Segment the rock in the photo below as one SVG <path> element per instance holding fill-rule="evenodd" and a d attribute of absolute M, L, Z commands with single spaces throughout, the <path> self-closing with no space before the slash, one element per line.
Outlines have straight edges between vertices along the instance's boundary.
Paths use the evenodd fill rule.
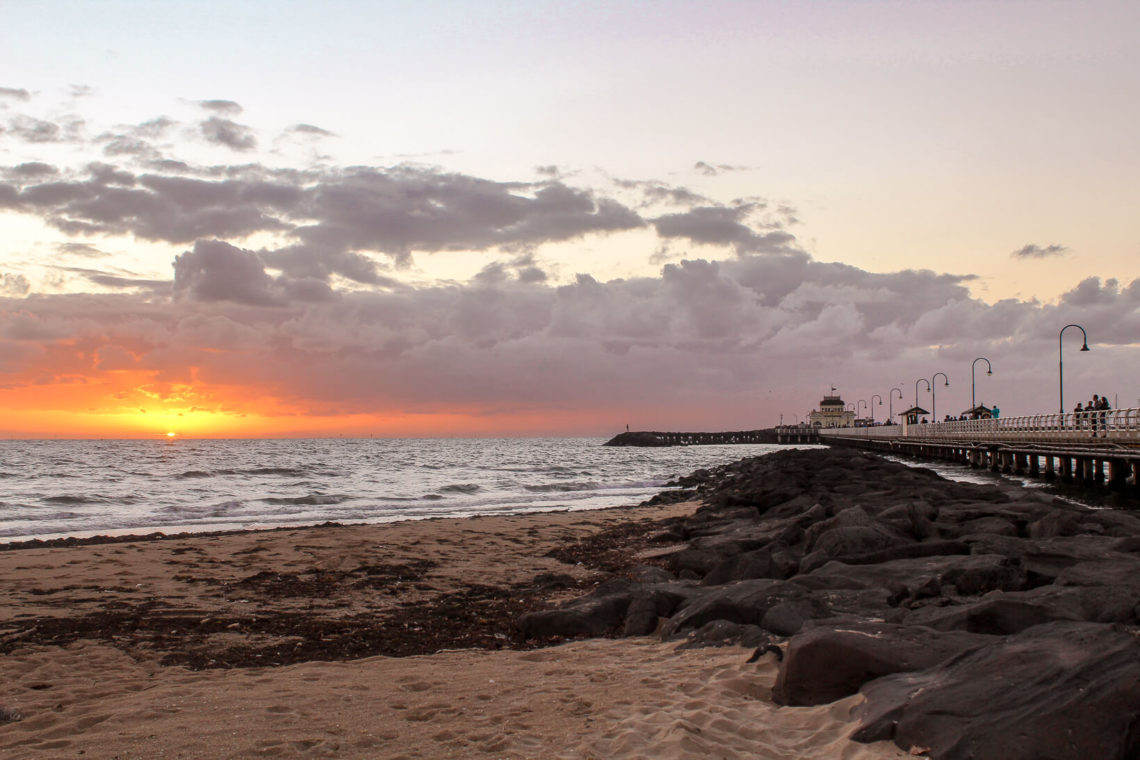
<path fill-rule="evenodd" d="M 1092 758 L 1134 758 L 1140 756 L 1140 644 L 1132 633 L 1111 625 L 1084 623 L 1050 623 L 962 654 L 925 670 L 880 678 L 863 686 L 862 724 L 851 737 L 862 742 L 893 740 L 903 751 L 918 747 L 939 760 L 1088 760 Z"/>
<path fill-rule="evenodd" d="M 815 627 L 794 636 L 790 641 L 773 690 L 773 698 L 777 703 L 787 705 L 814 705 L 828 703 L 855 693 L 867 682 L 889 674 L 927 669 L 952 656 L 990 643 L 991 637 L 959 632 L 947 633 L 919 626 L 906 626 L 883 623 L 855 623 L 838 628 Z"/>
<path fill-rule="evenodd" d="M 728 585 L 709 588 L 682 605 L 666 626 L 663 633 L 668 639 L 682 632 L 695 629 L 715 620 L 722 620 L 735 623 L 758 625 L 772 605 L 791 596 L 803 598 L 802 591 L 788 588 L 784 582 L 767 579 L 737 581 Z"/>
<path fill-rule="evenodd" d="M 800 556 L 781 542 L 767 545 L 763 548 L 733 556 L 725 559 L 711 569 L 703 580 L 703 585 L 718 585 L 737 580 L 764 578 L 783 579 L 791 575 L 799 566 Z"/>
<path fill-rule="evenodd" d="M 755 625 L 733 623 L 722 620 L 715 620 L 689 633 L 685 641 L 677 649 L 692 649 L 713 647 L 738 646 L 757 648 L 771 644 L 776 640 L 767 632 Z"/>

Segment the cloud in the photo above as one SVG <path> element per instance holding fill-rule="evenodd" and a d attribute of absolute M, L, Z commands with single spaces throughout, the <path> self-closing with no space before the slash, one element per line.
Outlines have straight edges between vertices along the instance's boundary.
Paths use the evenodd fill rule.
<path fill-rule="evenodd" d="M 754 204 L 744 204 L 735 207 L 713 206 L 701 206 L 682 213 L 664 215 L 650 220 L 661 238 L 684 238 L 699 244 L 732 246 L 740 253 L 773 252 L 786 252 L 795 240 L 795 236 L 781 230 L 759 232 L 744 223 L 748 216 L 759 208 Z"/>
<path fill-rule="evenodd" d="M 18 297 L 26 295 L 30 289 L 30 285 L 26 277 L 20 274 L 4 273 L 0 275 L 0 295 Z"/>
<path fill-rule="evenodd" d="M 59 170 L 55 167 L 49 164 L 41 162 L 27 162 L 15 166 L 5 172 L 7 174 L 15 178 L 23 180 L 53 176 L 59 174 Z"/>
<path fill-rule="evenodd" d="M 174 260 L 174 279 L 173 288 L 176 295 L 206 302 L 223 301 L 255 306 L 275 306 L 284 304 L 272 279 L 266 273 L 263 265 L 254 252 L 241 249 L 218 240 L 198 241 L 192 250 L 178 255 Z"/>
<path fill-rule="evenodd" d="M 231 100 L 216 99 L 198 101 L 198 105 L 205 110 L 225 115 L 238 115 L 242 113 L 244 109 L 241 105 Z"/>
<path fill-rule="evenodd" d="M 68 242 L 54 245 L 56 251 L 62 254 L 73 255 L 88 258 L 101 258 L 109 256 L 110 254 L 89 243 Z"/>
<path fill-rule="evenodd" d="M 1025 259 L 1041 259 L 1051 257 L 1064 255 L 1069 249 L 1064 245 L 1053 244 L 1043 247 L 1033 244 L 1028 244 L 1010 254 L 1011 257 Z"/>
<path fill-rule="evenodd" d="M 226 119 L 212 117 L 199 124 L 202 136 L 210 143 L 223 146 L 239 152 L 250 151 L 256 147 L 256 139 L 251 128 Z"/>
<path fill-rule="evenodd" d="M 29 100 L 31 96 L 28 90 L 21 88 L 16 88 L 0 87 L 0 98 L 8 98 L 23 101 Z"/>
<path fill-rule="evenodd" d="M 660 276 L 602 282 L 582 274 L 573 283 L 557 286 L 526 273 L 539 267 L 529 253 L 491 264 L 468 283 L 368 288 L 334 294 L 321 280 L 271 275 L 261 254 L 217 240 L 200 241 L 175 259 L 172 296 L 142 288 L 129 277 L 101 281 L 115 293 L 42 295 L 0 303 L 0 339 L 7 341 L 4 383 L 31 383 L 35 377 L 127 367 L 168 379 L 193 377 L 203 394 L 234 387 L 311 413 L 332 414 L 465 411 L 490 422 L 525 410 L 546 415 L 566 409 L 605 432 L 627 421 L 653 428 L 695 426 L 731 429 L 769 425 L 780 411 L 803 413 L 837 376 L 849 401 L 900 386 L 908 403 L 915 376 L 945 371 L 952 387 L 938 389 L 938 410 L 960 411 L 970 404 L 969 366 L 977 355 L 991 358 L 995 374 L 979 382 L 980 398 L 1010 414 L 1051 409 L 1056 403 L 1056 329 L 1074 320 L 1087 327 L 1093 352 L 1067 365 L 1066 387 L 1077 393 L 1126 391 L 1140 364 L 1128 347 L 1140 330 L 1140 283 L 1086 281 L 1057 306 L 1009 300 L 990 305 L 970 297 L 962 278 L 921 271 L 873 273 L 840 264 L 817 262 L 805 254 L 752 254 L 719 260 L 690 259 L 663 267 Z"/>
<path fill-rule="evenodd" d="M 18 115 L 9 120 L 7 127 L 7 131 L 18 139 L 31 143 L 42 143 L 61 142 L 64 138 L 64 130 L 59 124 L 23 115 Z"/>
<path fill-rule="evenodd" d="M 145 290 L 151 293 L 168 295 L 171 290 L 171 281 L 142 278 L 131 275 L 125 276 L 87 268 L 73 267 L 53 267 L 57 271 L 79 275 L 89 282 L 94 284 L 113 289 L 138 289 Z"/>
<path fill-rule="evenodd" d="M 289 128 L 288 132 L 296 133 L 318 137 L 326 137 L 335 136 L 335 133 L 313 125 L 304 123 L 298 123 Z"/>
<path fill-rule="evenodd" d="M 734 166 L 726 164 L 710 164 L 704 161 L 697 161 L 693 167 L 694 171 L 705 176 L 716 176 L 722 173 L 727 172 L 740 171 L 745 169 L 745 167 Z"/>

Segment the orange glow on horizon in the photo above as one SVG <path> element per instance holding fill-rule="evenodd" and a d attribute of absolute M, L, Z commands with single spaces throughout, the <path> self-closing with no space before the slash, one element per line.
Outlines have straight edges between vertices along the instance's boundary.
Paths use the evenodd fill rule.
<path fill-rule="evenodd" d="M 327 402 L 286 401 L 251 387 L 213 387 L 200 383 L 157 383 L 151 373 L 131 371 L 61 378 L 49 383 L 9 386 L 0 390 L 0 438 L 161 438 L 165 440 L 188 438 L 402 437 L 601 436 L 619 432 L 630 418 L 649 417 L 635 409 L 615 409 L 598 406 L 559 408 L 450 408 L 431 406 L 420 409 L 387 408 L 364 412 L 353 409 L 337 409 Z"/>

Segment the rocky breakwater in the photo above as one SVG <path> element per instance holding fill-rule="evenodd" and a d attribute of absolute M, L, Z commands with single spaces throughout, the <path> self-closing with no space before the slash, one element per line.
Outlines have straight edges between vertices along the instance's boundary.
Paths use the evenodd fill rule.
<path fill-rule="evenodd" d="M 850 451 L 789 450 L 694 474 L 680 484 L 690 490 L 664 498 L 694 497 L 705 502 L 691 517 L 662 522 L 646 564 L 557 609 L 526 614 L 518 625 L 531 638 L 616 635 L 688 638 L 687 646 L 741 642 L 782 659 L 772 698 L 785 705 L 817 705 L 861 691 L 865 697 L 857 741 L 893 740 L 903 749 L 939 760 L 1140 758 L 1140 516 L 1123 511 L 1090 509 L 1012 485 L 979 485 L 947 481 L 933 472 Z"/>

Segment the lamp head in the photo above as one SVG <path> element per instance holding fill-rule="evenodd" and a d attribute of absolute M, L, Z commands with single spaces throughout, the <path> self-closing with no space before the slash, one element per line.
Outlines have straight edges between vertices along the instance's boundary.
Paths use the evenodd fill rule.
<path fill-rule="evenodd" d="M 990 371 L 988 370 L 986 374 L 988 375 L 992 375 L 992 371 Z"/>
<path fill-rule="evenodd" d="M 1087 345 L 1087 343 L 1085 343 L 1080 350 L 1086 352 L 1091 350 Z"/>

